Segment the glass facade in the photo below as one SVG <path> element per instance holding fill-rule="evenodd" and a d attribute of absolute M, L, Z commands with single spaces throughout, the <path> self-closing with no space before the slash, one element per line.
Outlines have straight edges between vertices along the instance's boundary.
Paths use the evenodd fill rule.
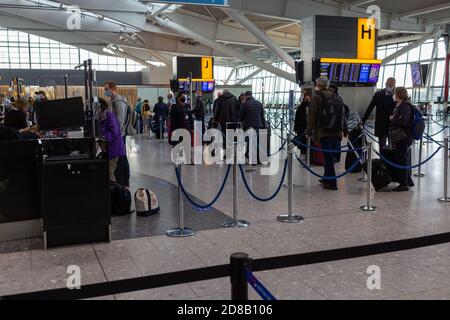
<path fill-rule="evenodd" d="M 127 71 L 129 72 L 140 71 L 144 68 L 142 65 L 131 60 L 111 56 L 101 55 L 91 52 L 69 45 L 37 36 L 17 31 L 4 29 L 0 29 L 0 69 L 72 69 L 85 60 L 92 59 L 96 70 L 103 71 Z"/>

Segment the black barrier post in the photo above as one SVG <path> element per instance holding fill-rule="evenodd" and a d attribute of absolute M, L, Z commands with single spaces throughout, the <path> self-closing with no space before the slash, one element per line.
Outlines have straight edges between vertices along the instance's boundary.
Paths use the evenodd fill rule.
<path fill-rule="evenodd" d="M 248 284 L 246 276 L 246 271 L 251 269 L 251 260 L 247 254 L 243 253 L 235 253 L 231 255 L 230 262 L 230 270 L 231 292 L 231 297 L 232 301 L 248 301 Z"/>

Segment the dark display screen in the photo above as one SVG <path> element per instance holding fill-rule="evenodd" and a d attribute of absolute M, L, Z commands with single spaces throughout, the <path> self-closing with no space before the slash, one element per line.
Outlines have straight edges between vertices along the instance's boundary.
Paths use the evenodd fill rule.
<path fill-rule="evenodd" d="M 380 65 L 378 64 L 344 63 L 324 63 L 322 62 L 319 69 L 320 73 L 315 75 L 317 77 L 321 76 L 325 76 L 329 78 L 331 82 L 338 84 L 347 85 L 372 85 L 377 84 L 380 70 Z"/>
<path fill-rule="evenodd" d="M 75 97 L 77 98 L 72 98 L 42 102 L 36 103 L 36 113 L 37 123 L 40 130 L 67 129 L 66 128 L 84 127 L 85 123 L 85 115 L 83 101 L 81 97 Z"/>

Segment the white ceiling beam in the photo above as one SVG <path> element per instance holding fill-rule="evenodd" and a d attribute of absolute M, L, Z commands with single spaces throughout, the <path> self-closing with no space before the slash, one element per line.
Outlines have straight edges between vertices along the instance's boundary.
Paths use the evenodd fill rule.
<path fill-rule="evenodd" d="M 423 37 L 419 39 L 407 46 L 401 49 L 389 56 L 384 59 L 383 58 L 382 64 L 383 66 L 394 60 L 399 57 L 423 44 L 427 41 L 434 38 L 435 36 L 439 38 L 444 31 L 444 28 L 440 26 L 440 27 L 436 28 L 434 32 L 431 34 L 424 35 Z"/>
<path fill-rule="evenodd" d="M 437 5 L 429 6 L 414 10 L 401 13 L 394 15 L 395 18 L 400 18 L 413 17 L 431 13 L 443 10 L 448 9 L 450 8 L 450 2 L 446 2 L 446 3 L 439 4 Z"/>
<path fill-rule="evenodd" d="M 356 1 L 351 1 L 342 5 L 346 8 L 348 8 L 361 6 L 363 5 L 372 3 L 376 1 L 377 0 L 354 0 Z"/>
<path fill-rule="evenodd" d="M 260 61 L 246 54 L 219 43 L 212 39 L 208 38 L 189 29 L 183 25 L 180 25 L 172 21 L 168 17 L 164 18 L 150 17 L 161 26 L 173 30 L 175 33 L 189 37 L 202 43 L 223 53 L 228 56 L 235 57 L 241 60 L 254 65 L 265 70 L 285 79 L 289 81 L 295 82 L 295 75 L 291 74 L 273 66 Z"/>
<path fill-rule="evenodd" d="M 237 22 L 266 46 L 268 50 L 288 64 L 292 69 L 295 69 L 295 62 L 293 58 L 285 51 L 275 43 L 269 37 L 266 33 L 262 31 L 251 21 L 244 15 L 237 11 L 233 10 L 223 10 Z"/>

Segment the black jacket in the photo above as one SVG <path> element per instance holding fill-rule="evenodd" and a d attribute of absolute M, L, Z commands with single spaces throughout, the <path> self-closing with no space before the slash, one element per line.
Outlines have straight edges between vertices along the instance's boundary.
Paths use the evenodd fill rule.
<path fill-rule="evenodd" d="M 245 131 L 251 128 L 256 129 L 261 129 L 265 128 L 265 114 L 263 106 L 260 102 L 256 100 L 252 97 L 246 99 L 246 101 L 241 105 L 239 115 L 239 122 L 242 122 L 243 128 Z"/>
<path fill-rule="evenodd" d="M 197 97 L 195 106 L 193 110 L 193 114 L 195 118 L 195 120 L 204 122 L 205 120 L 205 107 L 201 97 Z"/>
<path fill-rule="evenodd" d="M 163 122 L 166 120 L 169 114 L 169 108 L 167 104 L 163 103 L 157 103 L 154 107 L 153 111 L 154 111 L 154 118 L 158 124 L 159 122 L 160 117 L 162 117 Z"/>
<path fill-rule="evenodd" d="M 223 94 L 220 98 L 217 99 L 217 103 L 215 112 L 214 117 L 214 122 L 220 125 L 222 130 L 224 131 L 228 128 L 226 127 L 227 123 L 237 123 L 237 116 L 236 112 L 237 104 L 237 100 L 235 96 L 228 92 Z"/>
<path fill-rule="evenodd" d="M 307 101 L 303 101 L 297 109 L 296 113 L 295 118 L 294 132 L 299 135 L 304 134 L 307 128 L 307 108 L 309 107 L 310 103 Z"/>
<path fill-rule="evenodd" d="M 391 130 L 399 129 L 400 128 L 405 130 L 408 136 L 404 141 L 398 143 L 411 145 L 413 142 L 412 133 L 411 135 L 413 123 L 413 106 L 409 101 L 405 101 L 395 108 L 393 113 L 393 117 L 390 122 L 391 124 Z"/>
<path fill-rule="evenodd" d="M 172 132 L 178 129 L 186 129 L 190 131 L 191 129 L 191 125 L 188 113 L 187 112 L 185 106 L 177 103 L 176 105 L 173 105 L 170 114 L 170 120 Z"/>
<path fill-rule="evenodd" d="M 27 122 L 27 118 L 26 114 L 22 111 L 16 109 L 12 109 L 6 113 L 4 122 L 7 127 L 17 130 L 21 130 L 26 128 L 28 127 Z"/>
<path fill-rule="evenodd" d="M 389 132 L 390 124 L 390 116 L 392 116 L 395 108 L 395 103 L 393 99 L 393 95 L 387 94 L 386 90 L 384 89 L 375 94 L 362 120 L 365 123 L 368 119 L 373 111 L 374 108 L 376 108 L 375 136 L 379 137 L 387 137 Z"/>

